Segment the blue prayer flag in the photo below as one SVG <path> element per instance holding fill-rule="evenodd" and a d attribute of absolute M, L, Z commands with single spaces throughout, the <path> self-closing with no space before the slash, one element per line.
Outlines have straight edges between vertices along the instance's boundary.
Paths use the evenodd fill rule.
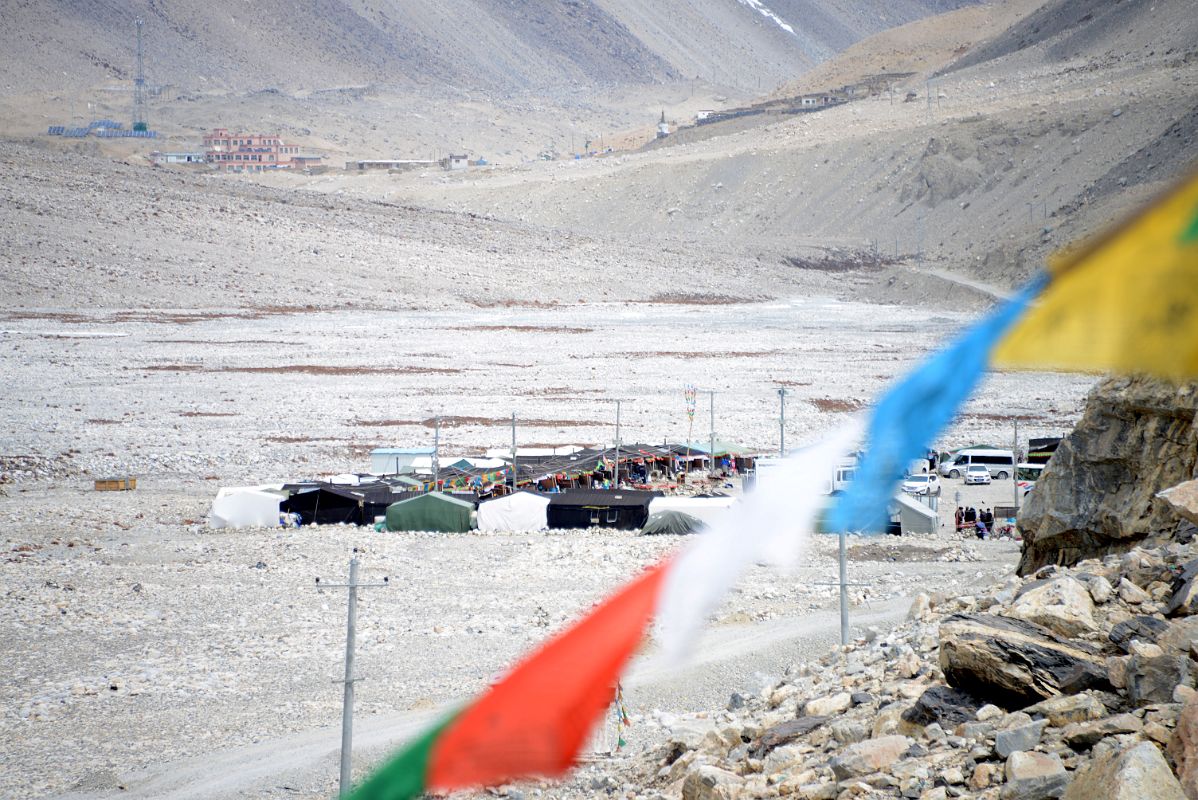
<path fill-rule="evenodd" d="M 875 406 L 869 422 L 864 445 L 864 455 L 852 482 L 831 509 L 830 528 L 834 531 L 876 531 L 884 529 L 888 505 L 908 463 L 926 453 L 927 446 L 939 436 L 974 389 L 988 365 L 992 349 L 1047 283 L 1047 276 L 1041 273 L 1020 290 L 1016 295 L 969 328 L 950 345 L 939 351 L 882 396 Z"/>

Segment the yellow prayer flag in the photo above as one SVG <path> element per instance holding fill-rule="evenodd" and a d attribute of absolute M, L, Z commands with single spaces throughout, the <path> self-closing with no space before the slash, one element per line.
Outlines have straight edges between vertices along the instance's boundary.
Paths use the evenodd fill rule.
<path fill-rule="evenodd" d="M 1198 378 L 1198 174 L 1131 219 L 1081 250 L 1056 256 L 1049 264 L 1050 281 L 1038 301 L 995 348 L 994 366 L 1052 371 L 1110 371 L 1151 374 L 1168 378 Z"/>

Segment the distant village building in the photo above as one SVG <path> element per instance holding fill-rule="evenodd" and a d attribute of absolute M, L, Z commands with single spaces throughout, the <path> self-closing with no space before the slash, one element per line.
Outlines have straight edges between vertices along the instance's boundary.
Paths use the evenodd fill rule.
<path fill-rule="evenodd" d="M 669 125 L 667 121 L 663 109 L 657 128 L 656 138 L 665 138 L 669 136 L 670 132 Z"/>
<path fill-rule="evenodd" d="M 201 164 L 206 162 L 205 156 L 205 152 L 166 152 L 154 151 L 150 153 L 150 160 L 156 164 Z"/>
<path fill-rule="evenodd" d="M 380 170 L 399 171 L 426 168 L 438 165 L 436 160 L 402 159 L 374 159 L 372 160 L 353 160 L 345 162 L 345 170 L 350 171 L 357 171 Z"/>
<path fill-rule="evenodd" d="M 445 160 L 445 168 L 449 170 L 458 170 L 468 168 L 469 164 L 469 158 L 467 154 L 449 154 Z"/>
<path fill-rule="evenodd" d="M 236 172 L 272 170 L 277 169 L 302 169 L 320 165 L 322 157 L 314 154 L 301 154 L 299 146 L 287 144 L 275 134 L 232 133 L 226 129 L 214 129 L 203 137 L 204 156 L 207 163 L 215 165 L 223 171 Z"/>
<path fill-rule="evenodd" d="M 706 119 L 716 113 L 714 109 L 704 109 L 698 111 L 696 117 L 696 121 L 701 121 Z"/>

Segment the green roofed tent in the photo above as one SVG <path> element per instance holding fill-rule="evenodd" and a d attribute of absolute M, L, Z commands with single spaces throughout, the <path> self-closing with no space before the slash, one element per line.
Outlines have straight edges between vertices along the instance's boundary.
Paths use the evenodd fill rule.
<path fill-rule="evenodd" d="M 648 535 L 659 534 L 686 534 L 698 531 L 704 527 L 704 523 L 695 517 L 680 511 L 666 510 L 651 515 L 642 529 L 642 534 Z"/>
<path fill-rule="evenodd" d="M 474 504 L 439 493 L 433 492 L 391 504 L 386 510 L 386 528 L 392 531 L 417 531 L 462 532 L 470 530 L 473 526 L 472 516 L 474 509 Z"/>

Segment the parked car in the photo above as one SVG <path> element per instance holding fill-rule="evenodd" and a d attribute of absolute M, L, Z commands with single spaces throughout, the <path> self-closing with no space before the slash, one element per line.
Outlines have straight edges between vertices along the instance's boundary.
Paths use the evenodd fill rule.
<path fill-rule="evenodd" d="M 979 464 L 968 466 L 965 471 L 964 478 L 965 485 L 972 485 L 983 484 L 987 485 L 991 483 L 991 478 L 990 469 L 984 465 Z"/>
<path fill-rule="evenodd" d="M 913 474 L 904 478 L 901 487 L 902 491 L 909 494 L 916 495 L 939 496 L 941 492 L 941 487 L 938 476 L 934 474 Z"/>

